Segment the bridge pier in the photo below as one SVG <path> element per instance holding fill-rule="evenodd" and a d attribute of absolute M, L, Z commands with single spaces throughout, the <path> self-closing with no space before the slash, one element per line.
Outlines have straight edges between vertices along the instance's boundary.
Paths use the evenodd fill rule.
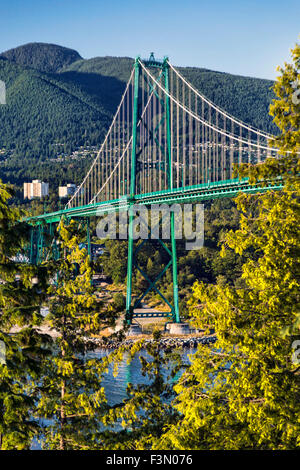
<path fill-rule="evenodd" d="M 170 323 L 169 325 L 168 332 L 173 335 L 188 335 L 190 332 L 190 327 L 188 323 L 184 323 L 181 322 L 177 323 Z"/>
<path fill-rule="evenodd" d="M 28 256 L 30 264 L 37 265 L 46 259 L 47 254 L 50 250 L 53 252 L 53 256 L 57 259 L 56 252 L 55 250 L 57 249 L 56 245 L 52 245 L 52 240 L 54 236 L 54 228 L 52 223 L 48 224 L 49 225 L 44 224 L 32 225 L 30 229 L 30 237 L 29 252 Z"/>
<path fill-rule="evenodd" d="M 141 335 L 142 333 L 142 329 L 140 325 L 138 324 L 132 323 L 134 324 L 131 324 L 126 334 L 126 336 L 132 336 Z"/>
<path fill-rule="evenodd" d="M 137 256 L 145 244 L 152 240 L 143 240 L 134 251 L 133 226 L 134 218 L 132 205 L 129 209 L 129 228 L 127 277 L 126 310 L 126 323 L 130 325 L 136 316 L 153 317 L 157 316 L 156 314 L 135 314 L 135 309 L 139 309 L 143 300 L 150 291 L 154 290 L 168 306 L 170 311 L 158 316 L 165 316 L 172 318 L 173 322 L 180 323 L 179 306 L 178 282 L 177 275 L 177 257 L 176 248 L 175 229 L 174 212 L 170 212 L 170 223 L 171 245 L 170 249 L 161 239 L 155 239 L 155 242 L 159 244 L 162 249 L 166 251 L 170 259 L 160 273 L 159 273 L 153 281 L 143 269 L 139 266 Z M 173 291 L 173 304 L 169 302 L 162 292 L 158 289 L 158 283 L 167 270 L 172 267 Z M 141 295 L 132 303 L 133 266 L 134 266 L 148 283 L 148 286 L 142 295 Z M 146 228 L 149 229 L 148 223 Z"/>

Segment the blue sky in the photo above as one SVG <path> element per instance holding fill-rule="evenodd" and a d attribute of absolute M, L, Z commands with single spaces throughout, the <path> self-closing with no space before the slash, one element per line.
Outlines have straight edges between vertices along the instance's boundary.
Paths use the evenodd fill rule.
<path fill-rule="evenodd" d="M 108 55 L 133 57 L 137 55 L 148 56 L 150 51 L 154 51 L 157 57 L 168 55 L 173 65 L 196 66 L 243 75 L 274 79 L 276 75 L 276 66 L 290 59 L 289 51 L 299 38 L 300 28 L 300 0 L 238 0 L 221 1 L 217 0 L 148 0 L 0 0 L 0 47 L 1 51 L 29 42 L 48 42 L 62 45 L 76 49 L 85 58 Z"/>

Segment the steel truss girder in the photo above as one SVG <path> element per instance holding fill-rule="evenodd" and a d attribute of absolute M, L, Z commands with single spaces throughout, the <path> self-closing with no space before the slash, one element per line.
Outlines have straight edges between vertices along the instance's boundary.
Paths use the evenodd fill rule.
<path fill-rule="evenodd" d="M 154 280 L 151 280 L 138 264 L 137 260 L 137 256 L 140 251 L 147 241 L 151 241 L 150 237 L 149 239 L 144 240 L 139 244 L 134 252 L 134 259 L 133 264 L 142 275 L 149 285 L 145 291 L 139 298 L 134 301 L 133 309 L 140 307 L 141 302 L 150 291 L 153 290 L 157 293 L 170 308 L 170 312 L 166 312 L 165 316 L 172 316 L 175 322 L 176 320 L 176 311 L 175 306 L 171 304 L 161 292 L 157 286 L 160 279 L 161 279 L 173 262 L 172 252 L 161 239 L 156 240 L 161 246 L 168 254 L 170 256 L 170 260 L 157 276 Z M 143 221 L 144 224 L 149 231 L 149 225 Z M 163 219 L 157 223 L 158 226 Z M 134 317 L 137 315 L 133 312 L 133 316 Z"/>
<path fill-rule="evenodd" d="M 54 224 L 52 223 L 47 224 L 45 221 L 41 224 L 36 224 L 31 226 L 30 235 L 29 258 L 30 264 L 38 265 L 45 261 L 47 256 L 47 253 L 51 250 L 55 259 L 57 256 L 57 246 L 53 242 L 54 233 L 53 229 Z"/>
<path fill-rule="evenodd" d="M 136 204 L 158 204 L 165 203 L 169 204 L 191 202 L 201 202 L 222 197 L 235 197 L 240 192 L 252 194 L 265 192 L 269 190 L 280 190 L 283 186 L 281 181 L 270 181 L 267 185 L 263 186 L 260 184 L 250 185 L 247 177 L 241 180 L 235 179 L 216 182 L 204 183 L 183 188 L 175 188 L 171 190 L 166 190 L 143 194 L 136 194 L 132 201 Z M 129 211 L 129 197 L 125 195 L 117 199 L 62 210 L 37 216 L 27 218 L 26 221 L 31 225 L 37 225 L 55 223 L 59 222 L 62 216 L 73 218 L 92 217 L 105 212 Z"/>

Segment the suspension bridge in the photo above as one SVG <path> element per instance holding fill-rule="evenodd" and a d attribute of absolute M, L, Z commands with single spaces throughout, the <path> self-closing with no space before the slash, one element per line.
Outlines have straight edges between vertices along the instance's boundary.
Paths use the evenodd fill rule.
<path fill-rule="evenodd" d="M 31 230 L 30 263 L 40 263 L 55 246 L 55 242 L 47 245 L 45 234 L 49 234 L 55 240 L 57 226 L 62 218 L 71 219 L 83 219 L 87 227 L 87 242 L 90 247 L 89 218 L 113 211 L 129 211 L 126 318 L 129 325 L 134 317 L 148 316 L 152 314 L 136 311 L 147 293 L 154 290 L 169 307 L 169 311 L 154 315 L 168 316 L 176 323 L 180 322 L 178 294 L 176 244 L 174 214 L 171 211 L 169 247 L 163 240 L 159 240 L 161 248 L 168 253 L 170 260 L 162 272 L 153 281 L 137 263 L 137 252 L 142 248 L 144 241 L 134 250 L 132 205 L 150 206 L 156 204 L 193 203 L 221 197 L 235 197 L 240 191 L 252 193 L 281 188 L 280 182 L 271 181 L 262 185 L 250 185 L 247 178 L 241 179 L 234 178 L 232 166 L 244 163 L 259 164 L 269 157 L 278 157 L 278 150 L 269 146 L 273 136 L 241 121 L 216 105 L 192 86 L 167 59 L 157 60 L 152 53 L 149 59 L 136 58 L 130 77 L 112 122 L 98 153 L 82 182 L 62 210 L 30 218 Z M 173 287 L 173 302 L 169 302 L 157 287 L 159 281 L 168 268 L 172 269 Z M 133 295 L 133 267 L 139 270 L 148 283 L 145 293 L 136 299 Z"/>

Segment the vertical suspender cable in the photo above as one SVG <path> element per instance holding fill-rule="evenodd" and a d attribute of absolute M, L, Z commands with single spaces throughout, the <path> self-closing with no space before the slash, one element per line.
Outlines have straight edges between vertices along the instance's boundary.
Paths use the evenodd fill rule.
<path fill-rule="evenodd" d="M 183 110 L 182 117 L 182 137 L 183 157 L 183 173 L 182 177 L 183 177 L 182 185 L 183 187 L 186 186 L 186 114 L 185 110 Z M 185 106 L 185 85 L 183 85 L 182 93 L 183 95 L 183 102 Z"/>
<path fill-rule="evenodd" d="M 174 150 L 174 138 L 173 131 L 174 133 L 173 122 L 174 118 L 173 113 L 173 101 L 169 99 L 170 111 L 170 124 L 171 144 L 170 142 L 171 148 L 171 166 L 170 170 L 172 177 L 172 183 L 174 187 L 174 158 L 173 154 Z M 173 72 L 169 67 L 167 73 L 169 73 L 170 79 L 170 85 L 171 95 L 174 96 L 174 74 Z"/>

